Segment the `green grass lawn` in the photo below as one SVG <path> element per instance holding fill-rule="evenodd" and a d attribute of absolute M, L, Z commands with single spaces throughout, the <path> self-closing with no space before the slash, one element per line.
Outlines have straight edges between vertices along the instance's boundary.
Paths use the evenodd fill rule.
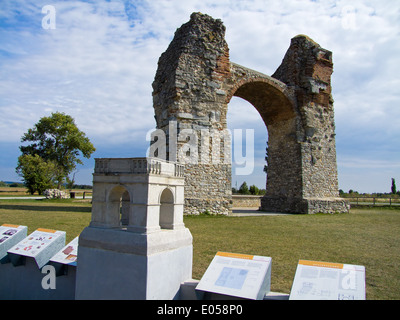
<path fill-rule="evenodd" d="M 193 278 L 200 279 L 217 251 L 223 251 L 272 257 L 272 269 L 271 290 L 289 293 L 299 259 L 363 265 L 366 269 L 367 300 L 384 299 L 400 299 L 400 217 L 400 209 L 388 208 L 369 208 L 365 209 L 352 209 L 349 214 L 284 215 L 277 216 L 239 217 L 209 216 L 205 215 L 185 217 L 184 222 L 193 235 L 194 247 Z M 0 200 L 0 225 L 6 223 L 27 225 L 29 234 L 39 227 L 67 231 L 67 241 L 72 240 L 90 223 L 91 204 L 69 200 Z"/>
<path fill-rule="evenodd" d="M 72 200 L 0 200 L 0 225 L 6 223 L 23 225 L 28 226 L 28 234 L 39 228 L 55 229 L 66 232 L 66 241 L 69 242 L 74 238 L 90 223 L 91 217 L 91 202 L 72 202 Z"/>

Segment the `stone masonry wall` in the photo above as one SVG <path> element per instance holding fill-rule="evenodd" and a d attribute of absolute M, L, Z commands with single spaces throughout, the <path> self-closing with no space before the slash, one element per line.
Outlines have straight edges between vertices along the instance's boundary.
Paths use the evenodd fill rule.
<path fill-rule="evenodd" d="M 299 35 L 293 39 L 281 65 L 273 76 L 290 86 L 294 87 L 301 120 L 301 139 L 303 178 L 303 197 L 310 198 L 339 197 L 338 187 L 336 157 L 335 132 L 333 101 L 331 94 L 331 75 L 333 71 L 332 53 L 321 47 L 307 36 Z"/>
<path fill-rule="evenodd" d="M 262 196 L 250 195 L 232 195 L 232 208 L 255 208 L 259 209 L 261 204 L 261 200 Z"/>
<path fill-rule="evenodd" d="M 226 127 L 226 120 L 225 93 L 220 90 L 224 76 L 229 73 L 229 50 L 224 38 L 225 34 L 225 28 L 221 21 L 202 14 L 192 14 L 190 21 L 177 30 L 173 40 L 168 48 L 160 58 L 158 68 L 153 85 L 153 99 L 156 118 L 157 128 L 164 130 L 169 138 L 171 121 L 177 121 L 177 149 L 167 141 L 167 159 L 182 161 L 180 151 L 186 147 L 183 157 L 187 157 L 185 163 L 185 214 L 198 214 L 206 211 L 217 214 L 229 214 L 231 205 L 231 166 L 230 155 L 226 160 L 223 152 L 209 152 L 214 141 L 210 138 L 213 131 L 221 134 Z M 204 132 L 209 133 L 210 137 L 201 141 Z"/>

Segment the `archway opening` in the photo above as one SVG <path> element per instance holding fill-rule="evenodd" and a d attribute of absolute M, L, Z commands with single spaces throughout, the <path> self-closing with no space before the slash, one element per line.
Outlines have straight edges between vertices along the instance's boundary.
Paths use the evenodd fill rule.
<path fill-rule="evenodd" d="M 128 190 L 123 186 L 115 186 L 111 191 L 109 195 L 108 204 L 108 215 L 112 221 L 113 225 L 116 227 L 127 227 L 129 224 L 129 216 L 130 200 L 130 196 Z"/>
<path fill-rule="evenodd" d="M 248 188 L 254 186 L 258 189 L 252 188 L 252 192 L 259 193 L 265 192 L 266 184 L 266 173 L 264 170 L 266 164 L 265 160 L 268 137 L 268 131 L 264 122 L 259 113 L 252 104 L 242 98 L 233 96 L 228 106 L 227 119 L 227 124 L 232 136 L 232 192 L 238 192 L 242 184 L 246 182 Z"/>
<path fill-rule="evenodd" d="M 165 188 L 161 194 L 160 199 L 160 220 L 159 218 L 161 230 L 162 229 L 171 229 L 173 228 L 174 218 L 174 196 L 172 192 L 169 188 Z"/>
<path fill-rule="evenodd" d="M 251 173 L 244 171 L 245 175 L 242 180 L 246 179 L 250 181 L 257 178 L 260 185 L 264 180 L 265 192 L 269 197 L 290 197 L 298 194 L 299 182 L 298 175 L 299 169 L 296 160 L 299 156 L 299 152 L 296 131 L 296 119 L 293 105 L 280 86 L 270 79 L 266 78 L 257 80 L 251 80 L 236 86 L 232 94 L 233 108 L 231 103 L 228 108 L 228 114 L 233 109 L 238 108 L 236 117 L 240 123 L 241 127 L 246 126 L 253 130 L 254 142 L 245 137 L 251 144 L 246 151 L 246 162 L 251 163 L 253 159 L 255 170 Z M 237 162 L 234 151 L 232 159 L 233 171 L 232 180 L 235 184 L 235 171 L 234 167 Z M 236 141 L 233 133 L 233 149 L 238 146 L 243 148 L 243 142 Z M 233 96 L 243 99 L 252 105 L 252 108 L 243 102 L 237 103 Z M 253 146 L 254 153 L 249 152 Z M 260 131 L 261 137 L 255 131 Z M 252 183 L 248 183 L 249 190 Z M 235 107 L 236 102 L 240 107 Z"/>
<path fill-rule="evenodd" d="M 120 208 L 120 225 L 123 227 L 125 227 L 129 225 L 129 217 L 130 199 L 129 192 L 127 191 L 125 191 L 122 195 L 120 203 L 121 203 Z"/>

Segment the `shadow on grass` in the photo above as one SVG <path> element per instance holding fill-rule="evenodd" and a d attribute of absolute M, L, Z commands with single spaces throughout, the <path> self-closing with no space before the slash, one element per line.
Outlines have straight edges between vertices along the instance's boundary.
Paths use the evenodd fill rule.
<path fill-rule="evenodd" d="M 61 212 L 91 212 L 91 207 L 87 206 L 45 206 L 29 204 L 30 205 L 12 204 L 0 204 L 0 211 L 1 209 L 8 210 L 18 210 L 35 211 L 50 212 L 54 211 Z"/>

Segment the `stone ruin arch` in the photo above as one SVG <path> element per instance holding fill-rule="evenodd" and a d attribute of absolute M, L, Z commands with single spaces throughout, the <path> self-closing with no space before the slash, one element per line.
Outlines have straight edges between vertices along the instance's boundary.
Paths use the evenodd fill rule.
<path fill-rule="evenodd" d="M 199 13 L 193 13 L 189 21 L 176 30 L 174 37 L 166 51 L 161 55 L 153 84 L 153 103 L 157 129 L 163 133 L 166 146 L 164 155 L 167 160 L 184 162 L 180 156 L 194 154 L 197 161 L 185 162 L 185 214 L 196 214 L 206 211 L 218 214 L 229 214 L 231 210 L 231 165 L 230 152 L 216 152 L 214 146 L 230 151 L 230 140 L 215 139 L 213 133 L 224 133 L 227 128 L 227 108 L 232 96 L 238 96 L 250 102 L 258 111 L 268 130 L 268 170 L 265 196 L 261 199 L 261 209 L 267 211 L 301 213 L 330 212 L 348 212 L 349 204 L 339 197 L 336 158 L 334 114 L 331 92 L 331 75 L 333 71 L 332 53 L 304 35 L 294 37 L 281 64 L 272 77 L 230 62 L 228 45 L 225 40 L 225 27 L 221 20 Z M 197 138 L 195 149 L 186 147 Z"/>

